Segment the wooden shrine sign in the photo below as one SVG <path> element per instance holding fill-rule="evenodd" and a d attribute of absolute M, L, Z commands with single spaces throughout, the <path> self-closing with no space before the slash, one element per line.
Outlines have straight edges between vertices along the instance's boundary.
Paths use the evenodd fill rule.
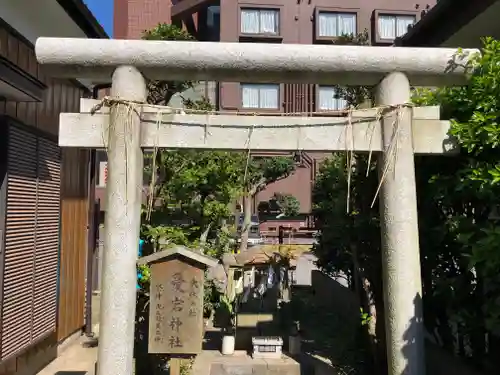
<path fill-rule="evenodd" d="M 204 272 L 206 268 L 217 265 L 218 260 L 180 246 L 153 253 L 154 254 L 138 259 L 138 265 L 150 264 L 150 312 L 148 353 L 175 354 L 198 354 L 202 351 L 203 331 L 203 302 Z"/>

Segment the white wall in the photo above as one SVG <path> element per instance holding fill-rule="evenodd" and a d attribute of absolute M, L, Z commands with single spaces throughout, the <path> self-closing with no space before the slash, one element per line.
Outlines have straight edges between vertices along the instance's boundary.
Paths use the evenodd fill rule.
<path fill-rule="evenodd" d="M 56 0 L 0 0 L 0 17 L 25 38 L 34 45 L 38 37 L 63 37 L 88 38 L 85 34 L 58 3 Z M 90 88 L 92 86 L 90 81 L 79 79 L 81 83 Z"/>
<path fill-rule="evenodd" d="M 73 37 L 86 38 L 85 34 L 66 13 L 56 0 L 0 0 L 0 17 L 32 43 L 34 44 L 37 38 L 42 36 L 47 37 Z"/>

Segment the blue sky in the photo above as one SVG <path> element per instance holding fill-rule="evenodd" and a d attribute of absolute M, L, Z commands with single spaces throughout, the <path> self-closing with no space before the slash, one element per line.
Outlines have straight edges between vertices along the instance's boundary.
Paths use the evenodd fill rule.
<path fill-rule="evenodd" d="M 110 37 L 112 37 L 113 25 L 113 0 L 84 0 L 84 1 L 97 19 L 106 31 Z"/>

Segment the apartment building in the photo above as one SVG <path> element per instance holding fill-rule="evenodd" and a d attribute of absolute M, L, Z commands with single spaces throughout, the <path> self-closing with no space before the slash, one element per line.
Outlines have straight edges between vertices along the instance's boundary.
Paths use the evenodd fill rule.
<path fill-rule="evenodd" d="M 171 22 L 181 25 L 193 34 L 199 41 L 211 41 L 253 43 L 331 44 L 335 39 L 343 34 L 360 33 L 367 29 L 372 45 L 392 45 L 395 39 L 401 36 L 436 4 L 436 0 L 420 2 L 413 0 L 293 0 L 181 0 L 175 1 L 153 0 L 115 0 L 114 38 L 139 38 L 143 30 L 150 28 L 162 22 Z M 204 94 L 214 98 L 219 110 L 232 111 L 258 111 L 270 113 L 315 112 L 338 110 L 345 108 L 345 101 L 335 97 L 334 87 L 300 84 L 262 84 L 221 82 L 213 85 L 204 84 L 193 95 Z M 292 194 L 300 200 L 302 214 L 308 214 L 311 210 L 311 190 L 319 164 L 325 154 L 295 154 L 299 166 L 292 176 L 277 182 L 258 194 L 254 206 L 256 210 L 259 202 L 269 200 L 276 192 Z M 307 225 L 304 217 L 288 224 L 294 227 Z M 270 229 L 276 230 L 276 223 L 272 223 Z M 269 229 L 264 225 L 263 230 Z"/>

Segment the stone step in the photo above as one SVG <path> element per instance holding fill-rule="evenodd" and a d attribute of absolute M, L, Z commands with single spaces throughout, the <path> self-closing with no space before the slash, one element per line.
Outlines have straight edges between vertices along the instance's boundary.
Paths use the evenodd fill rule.
<path fill-rule="evenodd" d="M 215 363 L 211 365 L 210 371 L 210 375 L 301 375 L 300 366 L 297 362 L 292 363 L 248 363 L 244 364 L 230 363 Z"/>
<path fill-rule="evenodd" d="M 279 359 L 255 359 L 250 356 L 244 351 L 235 351 L 234 355 L 228 356 L 224 356 L 217 351 L 203 351 L 196 358 L 192 371 L 193 375 L 301 375 L 300 364 L 296 361 L 288 356 L 284 355 Z"/>

